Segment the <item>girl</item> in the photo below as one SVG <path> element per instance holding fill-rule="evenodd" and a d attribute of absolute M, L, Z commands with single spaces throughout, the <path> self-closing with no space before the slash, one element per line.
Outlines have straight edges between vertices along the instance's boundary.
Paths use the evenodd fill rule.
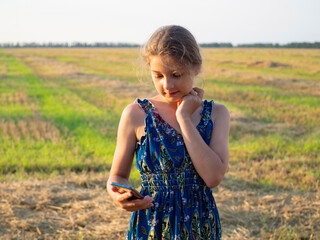
<path fill-rule="evenodd" d="M 157 30 L 151 37 L 144 48 L 144 57 L 151 71 L 153 82 L 158 94 L 152 98 L 142 100 L 138 99 L 124 109 L 118 128 L 117 145 L 110 174 L 107 185 L 107 189 L 110 196 L 119 206 L 125 210 L 133 212 L 127 234 L 127 239 L 221 239 L 221 227 L 217 208 L 210 188 L 214 188 L 221 182 L 228 166 L 228 154 L 229 112 L 225 106 L 202 99 L 205 92 L 201 89 L 193 86 L 195 78 L 201 70 L 202 60 L 198 46 L 192 34 L 186 29 L 180 26 L 165 26 Z M 132 192 L 121 193 L 109 183 L 114 182 L 127 185 L 133 160 L 136 153 L 136 163 L 140 173 L 143 199 L 131 200 Z"/>

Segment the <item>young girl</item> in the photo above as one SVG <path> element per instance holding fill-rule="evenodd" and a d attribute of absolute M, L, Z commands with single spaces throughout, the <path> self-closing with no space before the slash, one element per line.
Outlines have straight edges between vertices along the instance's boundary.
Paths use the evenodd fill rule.
<path fill-rule="evenodd" d="M 221 239 L 221 227 L 217 208 L 210 188 L 216 187 L 223 178 L 228 166 L 228 153 L 229 113 L 226 106 L 202 99 L 205 92 L 201 89 L 193 86 L 195 78 L 201 70 L 202 60 L 198 46 L 192 34 L 186 29 L 180 26 L 166 26 L 160 28 L 151 36 L 144 49 L 144 57 L 150 68 L 153 82 L 158 94 L 152 98 L 142 100 L 138 99 L 124 109 L 118 128 L 117 145 L 107 186 L 108 193 L 117 204 L 125 210 L 133 212 L 127 234 L 127 239 Z M 131 200 L 132 192 L 121 193 L 109 183 L 114 182 L 127 185 L 133 160 L 136 153 L 136 163 L 140 173 L 143 199 Z"/>

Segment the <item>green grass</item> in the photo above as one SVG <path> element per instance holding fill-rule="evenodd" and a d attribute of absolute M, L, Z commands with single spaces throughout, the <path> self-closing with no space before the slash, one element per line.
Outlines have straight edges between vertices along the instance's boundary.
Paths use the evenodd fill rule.
<path fill-rule="evenodd" d="M 278 197 L 290 205 L 295 199 L 295 195 L 301 196 L 318 194 L 320 182 L 320 115 L 319 88 L 320 50 L 214 49 L 204 49 L 205 77 L 204 81 L 205 97 L 226 105 L 231 113 L 231 127 L 229 139 L 230 163 L 228 171 L 222 184 L 213 191 L 218 191 L 222 187 L 221 196 L 227 207 L 221 211 L 222 220 L 230 224 L 229 230 L 242 227 L 242 222 L 235 222 L 238 216 L 242 219 L 244 214 L 258 221 L 248 221 L 244 226 L 249 229 L 251 235 L 267 239 L 307 239 L 319 235 L 316 217 L 305 219 L 312 214 L 305 205 L 295 214 L 288 219 L 280 212 L 269 212 L 268 205 L 263 199 L 272 196 L 273 209 L 282 209 Z M 141 80 L 149 79 L 144 69 L 136 70 L 139 66 L 138 49 L 5 49 L 0 52 L 0 180 L 26 178 L 31 175 L 44 178 L 73 171 L 78 172 L 99 171 L 106 172 L 110 169 L 115 148 L 117 128 L 122 109 L 137 97 L 144 98 L 149 90 L 140 91 Z M 292 66 L 287 69 L 250 67 L 246 65 L 255 61 L 271 61 Z M 134 161 L 129 183 L 136 187 L 140 186 L 139 175 Z M 245 210 L 248 202 L 254 194 L 257 202 L 251 202 L 257 211 Z M 228 189 L 232 191 L 230 196 L 224 195 Z M 309 226 L 316 224 L 313 230 L 306 226 L 304 222 Z M 316 203 L 317 198 L 307 200 Z"/>
<path fill-rule="evenodd" d="M 6 78 L 18 86 L 22 87 L 19 83 L 23 83 L 23 89 L 28 95 L 30 101 L 36 105 L 36 109 L 31 110 L 24 104 L 8 104 L 0 107 L 1 118 L 4 123 L 8 123 L 9 119 L 15 122 L 33 116 L 40 115 L 40 119 L 53 123 L 60 132 L 60 137 L 56 143 L 49 140 L 44 140 L 38 141 L 34 139 L 27 140 L 20 134 L 21 128 L 11 132 L 6 138 L 0 137 L 1 154 L 0 168 L 2 173 L 16 172 L 22 170 L 29 172 L 32 171 L 52 171 L 56 169 L 72 169 L 76 170 L 89 169 L 106 169 L 110 166 L 114 148 L 115 130 L 119 116 L 117 116 L 112 112 L 105 111 L 85 101 L 68 89 L 58 85 L 48 86 L 44 81 L 33 75 L 31 69 L 11 57 L 7 64 L 9 66 Z M 15 76 L 25 74 L 19 78 Z M 1 91 L 6 92 L 5 87 Z"/>
<path fill-rule="evenodd" d="M 105 170 L 110 167 L 115 146 L 117 126 L 122 110 L 127 104 L 133 101 L 134 97 L 121 94 L 121 89 L 128 82 L 140 86 L 137 76 L 145 74 L 144 70 L 136 70 L 142 65 L 138 57 L 139 49 L 13 49 L 0 52 L 0 62 L 6 67 L 1 69 L 0 94 L 0 117 L 7 134 L 0 138 L 2 155 L 0 162 L 2 173 L 17 171 L 51 171 L 67 169 L 75 169 L 80 171 L 86 169 Z M 319 51 L 284 50 L 220 49 L 204 49 L 204 69 L 208 70 L 207 77 L 204 81 L 205 97 L 223 103 L 230 109 L 232 118 L 230 137 L 230 169 L 228 174 L 254 182 L 278 185 L 283 187 L 318 188 L 320 140 L 319 130 L 320 108 L 319 94 L 314 83 L 318 81 Z M 41 128 L 23 132 L 22 125 L 30 126 L 37 121 L 51 129 L 58 135 L 54 138 L 38 136 Z M 248 64 L 256 61 L 271 61 L 291 66 L 291 68 L 250 67 Z M 70 66 L 75 67 L 80 75 L 60 75 Z M 136 184 L 139 180 L 138 171 L 132 172 L 132 182 Z M 119 81 L 116 92 L 109 88 Z M 270 76 L 281 78 L 269 81 Z M 9 125 L 13 128 L 11 134 Z"/>

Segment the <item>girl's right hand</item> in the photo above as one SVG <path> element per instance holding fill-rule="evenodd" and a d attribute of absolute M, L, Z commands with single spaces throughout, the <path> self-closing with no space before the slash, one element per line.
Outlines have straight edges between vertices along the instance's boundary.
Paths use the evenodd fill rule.
<path fill-rule="evenodd" d="M 132 212 L 148 208 L 153 206 L 153 198 L 149 196 L 146 196 L 142 199 L 127 200 L 131 197 L 132 197 L 132 193 L 131 192 L 127 192 L 121 193 L 114 187 L 113 186 L 109 186 L 110 190 L 108 192 L 110 196 L 122 209 Z"/>

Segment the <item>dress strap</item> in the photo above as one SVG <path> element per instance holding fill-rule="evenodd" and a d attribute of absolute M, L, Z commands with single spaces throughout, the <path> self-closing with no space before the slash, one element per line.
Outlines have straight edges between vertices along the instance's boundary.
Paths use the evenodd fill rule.
<path fill-rule="evenodd" d="M 212 121 L 213 107 L 214 102 L 213 100 L 211 101 L 204 100 L 203 103 L 203 108 L 201 114 L 201 120 L 198 126 L 198 129 L 203 138 L 206 142 L 208 145 L 210 142 L 212 130 L 214 127 L 214 122 Z"/>
<path fill-rule="evenodd" d="M 213 110 L 214 100 L 209 101 L 205 100 L 203 102 L 202 116 L 206 115 L 211 117 L 212 113 L 213 115 Z"/>
<path fill-rule="evenodd" d="M 137 98 L 136 100 L 137 102 L 147 115 L 154 110 L 154 108 L 150 101 L 147 99 L 145 99 L 141 100 Z"/>

